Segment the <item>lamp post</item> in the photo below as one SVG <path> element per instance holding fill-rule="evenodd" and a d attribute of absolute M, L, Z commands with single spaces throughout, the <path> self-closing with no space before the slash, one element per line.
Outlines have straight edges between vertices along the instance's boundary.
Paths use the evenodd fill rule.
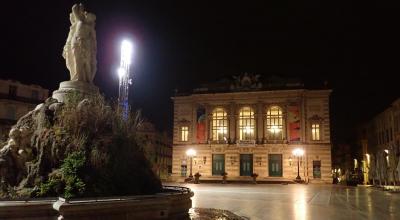
<path fill-rule="evenodd" d="M 188 149 L 186 152 L 186 154 L 189 158 L 190 156 L 190 173 L 189 178 L 193 179 L 191 178 L 193 178 L 192 171 L 192 167 L 193 157 L 196 156 L 196 151 L 193 149 Z"/>
<path fill-rule="evenodd" d="M 129 86 L 131 84 L 131 80 L 129 74 L 130 67 L 132 54 L 132 45 L 129 41 L 125 40 L 121 42 L 121 57 L 120 66 L 118 70 L 119 82 L 119 95 L 118 99 L 119 105 L 122 109 L 123 118 L 126 120 L 128 116 L 129 108 L 128 102 Z"/>
<path fill-rule="evenodd" d="M 296 182 L 300 182 L 301 180 L 301 178 L 299 174 L 300 158 L 300 157 L 304 155 L 304 150 L 299 148 L 295 148 L 297 149 L 294 149 L 292 153 L 293 153 L 294 156 L 298 157 L 298 174 L 296 178 Z"/>

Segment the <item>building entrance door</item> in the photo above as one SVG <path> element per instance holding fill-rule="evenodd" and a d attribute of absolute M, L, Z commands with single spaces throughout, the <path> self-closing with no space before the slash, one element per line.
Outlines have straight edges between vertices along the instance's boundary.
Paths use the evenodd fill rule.
<path fill-rule="evenodd" d="M 268 162 L 269 160 L 268 166 L 269 164 L 269 176 L 278 177 L 282 177 L 282 154 L 269 154 L 268 157 Z"/>
<path fill-rule="evenodd" d="M 240 176 L 251 176 L 253 171 L 253 155 L 251 154 L 241 154 L 240 157 Z"/>
<path fill-rule="evenodd" d="M 223 154 L 213 154 L 212 157 L 212 175 L 221 175 L 224 171 L 225 173 L 225 155 Z"/>

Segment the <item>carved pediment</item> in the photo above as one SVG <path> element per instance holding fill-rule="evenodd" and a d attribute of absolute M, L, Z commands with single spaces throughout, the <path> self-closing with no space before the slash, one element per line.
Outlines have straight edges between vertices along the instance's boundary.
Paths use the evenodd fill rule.
<path fill-rule="evenodd" d="M 223 148 L 219 147 L 216 147 L 212 148 L 212 153 L 223 153 L 224 149 L 223 151 Z"/>
<path fill-rule="evenodd" d="M 323 121 L 323 118 L 318 115 L 314 115 L 310 117 L 309 120 L 316 121 Z"/>
<path fill-rule="evenodd" d="M 254 148 L 246 147 L 240 147 L 239 150 L 240 153 L 253 153 L 254 152 Z"/>
<path fill-rule="evenodd" d="M 275 146 L 276 147 L 271 147 L 268 152 L 271 153 L 283 153 L 283 147 Z"/>
<path fill-rule="evenodd" d="M 179 124 L 189 124 L 192 122 L 186 119 L 181 119 L 176 122 Z"/>

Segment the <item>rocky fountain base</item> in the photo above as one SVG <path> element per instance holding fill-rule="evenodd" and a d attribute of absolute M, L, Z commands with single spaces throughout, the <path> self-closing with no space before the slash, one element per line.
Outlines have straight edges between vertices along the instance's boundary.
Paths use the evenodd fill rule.
<path fill-rule="evenodd" d="M 2 199 L 0 207 L 0 219 L 127 219 L 183 219 L 188 218 L 188 212 L 192 205 L 191 200 L 193 193 L 189 189 L 180 187 L 165 188 L 161 186 L 161 182 L 151 170 L 151 166 L 145 157 L 136 130 L 140 123 L 140 115 L 132 112 L 128 120 L 122 120 L 122 116 L 117 107 L 113 107 L 106 103 L 101 95 L 93 93 L 84 93 L 74 90 L 64 90 L 62 97 L 63 103 L 51 97 L 20 119 L 10 132 L 8 142 L 0 149 L 0 195 Z"/>

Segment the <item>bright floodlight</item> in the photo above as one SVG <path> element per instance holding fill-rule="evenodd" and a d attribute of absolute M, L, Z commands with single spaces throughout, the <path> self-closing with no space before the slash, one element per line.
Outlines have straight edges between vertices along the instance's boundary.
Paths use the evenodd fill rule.
<path fill-rule="evenodd" d="M 125 69 L 120 67 L 120 69 L 119 67 L 117 71 L 119 78 L 122 78 L 124 75 L 125 77 L 126 71 Z"/>
<path fill-rule="evenodd" d="M 294 154 L 292 155 L 299 156 L 303 156 L 304 154 L 304 150 L 299 148 L 295 148 L 297 149 L 294 149 L 292 153 Z"/>
<path fill-rule="evenodd" d="M 186 151 L 186 155 L 191 157 L 196 155 L 196 151 L 193 149 L 189 149 Z"/>
<path fill-rule="evenodd" d="M 126 40 L 123 40 L 121 44 L 121 62 L 122 62 L 129 65 L 130 63 L 131 65 L 132 52 L 133 48 L 132 47 L 132 43 Z"/>

